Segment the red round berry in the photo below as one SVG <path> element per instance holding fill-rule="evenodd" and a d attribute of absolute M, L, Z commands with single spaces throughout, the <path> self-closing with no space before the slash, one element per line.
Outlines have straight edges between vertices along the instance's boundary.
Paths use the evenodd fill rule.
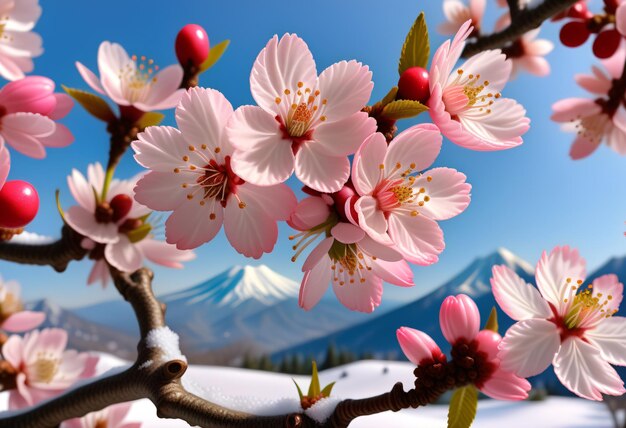
<path fill-rule="evenodd" d="M 429 74 L 424 68 L 415 66 L 407 69 L 400 76 L 398 84 L 398 94 L 397 98 L 407 100 L 419 101 L 419 102 L 424 103 L 427 101 L 430 95 L 429 86 Z"/>
<path fill-rule="evenodd" d="M 585 22 L 581 21 L 573 21 L 567 23 L 561 28 L 560 35 L 560 39 L 563 44 L 568 47 L 577 47 L 583 44 L 588 38 L 590 34 L 589 30 Z"/>
<path fill-rule="evenodd" d="M 605 7 L 604 8 L 605 12 L 612 15 L 615 14 L 616 11 L 619 6 L 620 2 L 619 0 L 604 0 Z"/>
<path fill-rule="evenodd" d="M 118 194 L 111 200 L 109 205 L 113 212 L 112 221 L 117 222 L 123 218 L 129 213 L 133 203 L 133 201 L 131 197 L 125 194 Z"/>
<path fill-rule="evenodd" d="M 5 228 L 22 228 L 32 221 L 35 217 L 39 208 L 39 199 L 38 194 L 34 187 L 29 183 L 21 180 L 6 181 L 0 192 L 0 227 Z"/>
<path fill-rule="evenodd" d="M 620 33 L 614 29 L 604 31 L 598 34 L 593 44 L 593 52 L 596 57 L 601 59 L 605 59 L 611 57 L 615 53 L 619 46 L 622 37 Z"/>
<path fill-rule="evenodd" d="M 175 43 L 175 49 L 177 57 L 181 65 L 185 68 L 190 63 L 197 67 L 199 67 L 207 58 L 209 54 L 209 39 L 207 33 L 201 26 L 194 24 L 188 24 L 181 29 L 177 36 Z"/>
<path fill-rule="evenodd" d="M 588 10 L 587 6 L 585 1 L 580 1 L 571 6 L 567 11 L 567 16 L 572 18 L 581 19 L 589 19 L 593 17 L 593 13 Z"/>

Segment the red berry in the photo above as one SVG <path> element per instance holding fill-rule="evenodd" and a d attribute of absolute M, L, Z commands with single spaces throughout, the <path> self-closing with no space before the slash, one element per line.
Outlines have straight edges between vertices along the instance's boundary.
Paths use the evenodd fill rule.
<path fill-rule="evenodd" d="M 0 227 L 5 228 L 22 228 L 32 221 L 35 217 L 39 208 L 39 198 L 36 190 L 30 183 L 20 180 L 6 181 L 0 192 Z"/>
<path fill-rule="evenodd" d="M 429 88 L 429 74 L 424 68 L 415 66 L 417 67 L 411 67 L 405 70 L 401 75 L 398 84 L 398 98 L 401 99 L 417 101 L 424 103 L 427 101 L 430 95 Z"/>
<path fill-rule="evenodd" d="M 117 222 L 123 218 L 129 213 L 133 203 L 133 201 L 131 197 L 125 194 L 117 194 L 110 202 L 110 208 L 113 210 L 113 214 L 112 218 L 113 222 Z"/>
<path fill-rule="evenodd" d="M 581 21 L 573 21 L 567 23 L 561 28 L 560 35 L 560 39 L 563 44 L 568 47 L 577 47 L 583 44 L 588 38 L 590 34 L 589 30 L 585 22 Z"/>
<path fill-rule="evenodd" d="M 177 36 L 175 43 L 175 49 L 177 57 L 181 65 L 185 67 L 191 63 L 198 68 L 207 58 L 209 54 L 209 39 L 207 33 L 201 26 L 194 24 L 188 24 L 181 29 Z"/>
<path fill-rule="evenodd" d="M 609 14 L 615 14 L 620 2 L 617 0 L 604 0 L 605 8 L 604 7 L 605 11 Z"/>
<path fill-rule="evenodd" d="M 613 29 L 611 30 L 604 31 L 598 34 L 593 44 L 593 52 L 596 57 L 601 59 L 605 59 L 611 57 L 615 53 L 619 46 L 622 36 L 617 30 Z"/>
<path fill-rule="evenodd" d="M 572 18 L 583 19 L 588 19 L 594 16 L 587 8 L 586 1 L 580 1 L 571 6 L 567 11 L 567 16 Z"/>

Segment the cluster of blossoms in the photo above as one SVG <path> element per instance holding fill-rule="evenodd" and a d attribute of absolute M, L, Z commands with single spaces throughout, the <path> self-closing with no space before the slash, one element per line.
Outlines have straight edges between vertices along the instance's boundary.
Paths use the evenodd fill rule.
<path fill-rule="evenodd" d="M 41 8 L 38 0 L 3 0 L 0 5 L 0 76 L 8 80 L 15 80 L 23 78 L 25 73 L 32 72 L 34 67 L 32 58 L 37 57 L 43 53 L 42 40 L 38 34 L 31 31 L 41 15 Z"/>

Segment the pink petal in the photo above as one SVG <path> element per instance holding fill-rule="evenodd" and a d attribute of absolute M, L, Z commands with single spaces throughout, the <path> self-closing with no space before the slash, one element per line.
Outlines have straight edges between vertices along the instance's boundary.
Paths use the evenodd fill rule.
<path fill-rule="evenodd" d="M 321 113 L 325 115 L 330 122 L 339 120 L 349 116 L 359 111 L 366 105 L 370 98 L 373 87 L 372 77 L 372 73 L 369 68 L 353 60 L 348 62 L 344 61 L 333 64 L 322 72 L 319 77 L 319 89 L 321 98 L 327 99 L 326 107 L 321 109 Z"/>
<path fill-rule="evenodd" d="M 278 221 L 284 221 L 289 219 L 292 213 L 296 208 L 297 200 L 291 188 L 284 184 L 280 184 L 272 186 L 256 186 L 250 183 L 246 183 L 238 188 L 245 187 L 244 191 L 250 198 L 254 198 L 263 210 L 269 217 Z"/>
<path fill-rule="evenodd" d="M 548 319 L 553 315 L 548 304 L 542 297 L 538 290 L 533 286 L 528 284 L 506 265 L 492 267 L 493 276 L 491 280 L 492 291 L 497 303 L 508 316 L 515 320 L 521 320 L 531 318 L 541 318 Z"/>
<path fill-rule="evenodd" d="M 2 188 L 8 176 L 10 169 L 10 164 L 11 164 L 9 151 L 7 149 L 4 145 L 2 141 L 0 141 L 0 189 Z"/>
<path fill-rule="evenodd" d="M 551 251 L 549 255 L 544 251 L 536 269 L 536 277 L 537 285 L 543 298 L 556 307 L 561 315 L 567 307 L 563 301 L 569 288 L 576 285 L 578 280 L 584 280 L 586 273 L 586 265 L 585 260 L 581 258 L 577 250 L 565 246 L 563 247 L 556 247 Z"/>
<path fill-rule="evenodd" d="M 332 275 L 331 266 L 331 262 L 330 257 L 326 256 L 321 258 L 317 264 L 310 270 L 305 273 L 301 285 L 299 293 L 299 306 L 306 310 L 312 309 L 321 299 L 327 290 Z"/>
<path fill-rule="evenodd" d="M 311 229 L 321 224 L 328 219 L 330 212 L 329 207 L 322 198 L 317 196 L 315 197 L 308 197 L 300 201 L 294 210 L 288 222 L 290 226 L 297 230 L 304 231 Z"/>
<path fill-rule="evenodd" d="M 188 90 L 185 94 L 176 110 L 176 121 L 187 143 L 194 145 L 197 150 L 206 145 L 208 152 L 213 153 L 218 149 L 223 157 L 232 154 L 232 149 L 226 138 L 224 129 L 233 112 L 232 106 L 222 93 L 213 89 L 196 87 Z"/>
<path fill-rule="evenodd" d="M 67 146 L 74 142 L 75 138 L 71 132 L 66 126 L 56 122 L 55 126 L 56 125 L 54 133 L 46 137 L 39 138 L 39 140 L 44 146 L 49 147 L 58 148 L 62 148 Z"/>
<path fill-rule="evenodd" d="M 186 164 L 182 157 L 188 156 L 190 161 L 200 155 L 194 152 L 190 152 L 188 144 L 179 130 L 168 126 L 160 126 L 156 127 L 149 127 L 143 132 L 138 134 L 138 139 L 132 143 L 132 147 L 135 152 L 135 160 L 142 166 L 160 172 L 173 172 L 176 167 L 184 167 Z"/>
<path fill-rule="evenodd" d="M 165 223 L 166 231 L 166 239 L 169 244 L 175 244 L 178 249 L 183 250 L 196 248 L 202 244 L 211 241 L 219 231 L 223 223 L 224 211 L 221 205 L 212 201 L 202 206 L 195 200 L 188 200 L 173 211 Z"/>
<path fill-rule="evenodd" d="M 371 193 L 378 184 L 381 177 L 381 173 L 380 166 L 383 162 L 387 149 L 387 144 L 384 136 L 380 133 L 375 133 L 368 137 L 362 144 L 355 154 L 352 169 L 352 181 L 357 192 L 361 195 L 366 195 Z"/>
<path fill-rule="evenodd" d="M 605 319 L 592 328 L 585 330 L 584 339 L 600 351 L 602 358 L 611 364 L 623 366 L 626 366 L 626 318 L 617 316 L 613 316 Z"/>
<path fill-rule="evenodd" d="M 395 262 L 403 260 L 403 257 L 397 249 L 391 247 L 380 243 L 375 241 L 371 238 L 369 236 L 365 236 L 358 244 L 361 249 L 366 253 L 371 256 L 387 261 L 391 262 Z"/>
<path fill-rule="evenodd" d="M 8 3 L 12 3 L 11 8 L 4 9 L 2 12 L 10 16 L 10 19 L 6 21 L 6 28 L 11 30 L 23 32 L 30 31 L 41 16 L 42 10 L 38 3 L 38 0 L 24 0 L 17 2 L 5 2 Z"/>
<path fill-rule="evenodd" d="M 597 278 L 593 282 L 593 296 L 599 298 L 600 304 L 603 304 L 605 311 L 609 313 L 618 311 L 620 305 L 623 299 L 623 285 L 619 280 L 617 276 L 613 274 L 608 274 Z"/>
<path fill-rule="evenodd" d="M 447 341 L 453 345 L 459 340 L 463 339 L 469 342 L 475 338 L 479 331 L 480 323 L 480 315 L 477 307 L 473 300 L 468 296 L 461 294 L 455 296 L 448 296 L 443 302 L 440 309 L 439 319 L 442 332 Z"/>
<path fill-rule="evenodd" d="M 110 277 L 108 265 L 107 265 L 105 260 L 101 259 L 96 261 L 92 267 L 87 282 L 88 286 L 92 284 L 99 281 L 104 289 L 108 284 Z"/>
<path fill-rule="evenodd" d="M 50 135 L 55 131 L 56 127 L 54 121 L 45 116 L 31 113 L 13 113 L 3 116 L 1 123 L 2 127 L 0 132 L 8 144 L 21 153 L 34 158 L 40 159 L 45 157 L 45 149 L 39 139 Z"/>
<path fill-rule="evenodd" d="M 103 88 L 99 78 L 89 69 L 81 63 L 77 61 L 75 64 L 81 76 L 85 81 L 92 89 L 100 94 L 104 95 L 105 93 L 104 88 Z"/>
<path fill-rule="evenodd" d="M 166 211 L 175 210 L 183 204 L 187 203 L 187 194 L 190 193 L 181 186 L 186 183 L 193 183 L 192 174 L 181 174 L 152 171 L 142 177 L 138 182 L 134 190 L 136 201 L 154 210 L 161 211 Z"/>
<path fill-rule="evenodd" d="M 360 228 L 349 223 L 340 222 L 331 229 L 331 233 L 334 238 L 339 241 L 345 244 L 351 244 L 361 241 L 365 235 L 365 232 Z"/>
<path fill-rule="evenodd" d="M 0 75 L 8 80 L 13 81 L 24 78 L 24 73 L 18 65 L 15 60 L 11 58 L 5 54 L 0 54 Z"/>
<path fill-rule="evenodd" d="M 602 401 L 602 394 L 619 396 L 625 393 L 623 382 L 615 370 L 603 359 L 599 350 L 592 345 L 576 337 L 572 337 L 564 341 L 558 353 L 554 359 L 554 370 L 561 383 L 580 397 L 592 400 Z"/>
<path fill-rule="evenodd" d="M 318 244 L 311 252 L 305 261 L 302 267 L 302 271 L 305 272 L 313 270 L 319 264 L 320 264 L 323 258 L 328 258 L 328 252 L 332 246 L 334 242 L 334 238 L 330 237 L 327 237 Z"/>
<path fill-rule="evenodd" d="M 425 188 L 424 195 L 428 195 L 429 201 L 419 208 L 420 213 L 434 220 L 445 220 L 453 217 L 463 212 L 469 204 L 471 199 L 470 196 L 471 185 L 466 182 L 466 176 L 462 173 L 450 168 L 434 168 L 417 177 L 413 186 L 416 189 Z"/>
<path fill-rule="evenodd" d="M 426 361 L 430 361 L 443 355 L 439 347 L 431 337 L 421 331 L 406 327 L 401 327 L 396 331 L 397 339 L 406 357 L 413 363 L 418 366 Z"/>
<path fill-rule="evenodd" d="M 371 266 L 373 273 L 378 276 L 384 281 L 397 286 L 406 287 L 410 287 L 414 286 L 413 273 L 407 262 L 403 260 L 394 262 L 389 262 L 379 258 L 372 261 Z"/>
<path fill-rule="evenodd" d="M 517 401 L 526 399 L 531 388 L 530 384 L 526 379 L 519 377 L 512 373 L 499 369 L 498 368 L 480 388 L 480 391 L 492 398 L 500 400 Z"/>
<path fill-rule="evenodd" d="M 585 117 L 600 113 L 601 111 L 601 107 L 591 99 L 581 98 L 569 98 L 558 101 L 552 105 L 553 113 L 550 119 L 557 122 L 568 122 L 579 119 L 581 117 Z"/>
<path fill-rule="evenodd" d="M 0 328 L 9 332 L 22 332 L 34 329 L 42 323 L 43 323 L 46 317 L 46 314 L 42 312 L 26 311 L 22 311 L 10 315 L 2 324 Z"/>
<path fill-rule="evenodd" d="M 365 139 L 376 132 L 376 121 L 369 117 L 367 113 L 360 111 L 342 119 L 332 122 L 324 122 L 315 128 L 313 136 L 316 146 L 324 153 L 329 156 L 347 156 L 356 152 L 359 148 Z"/>
<path fill-rule="evenodd" d="M 615 15 L 615 24 L 617 29 L 622 35 L 626 35 L 626 4 L 620 4 L 617 9 Z"/>
<path fill-rule="evenodd" d="M 401 169 L 410 169 L 413 171 L 421 171 L 429 167 L 434 161 L 440 152 L 442 140 L 441 134 L 436 126 L 431 124 L 420 124 L 407 129 L 394 138 L 389 145 L 384 161 L 384 166 L 388 174 L 400 165 Z"/>
<path fill-rule="evenodd" d="M 500 344 L 498 357 L 501 359 L 501 369 L 513 372 L 522 377 L 528 377 L 536 375 L 544 371 L 551 363 L 560 345 L 560 337 L 558 329 L 554 323 L 543 319 L 530 319 L 518 322 L 509 329 Z"/>
<path fill-rule="evenodd" d="M 475 76 L 480 75 L 480 79 L 488 82 L 488 91 L 493 93 L 502 91 L 508 80 L 511 72 L 512 62 L 498 49 L 494 50 L 489 50 L 481 52 L 471 57 L 459 67 L 467 75 L 472 74 Z M 454 73 L 448 80 L 449 82 L 454 81 L 456 77 Z"/>
<path fill-rule="evenodd" d="M 314 148 L 314 143 L 305 143 L 300 148 L 297 153 L 295 160 L 295 172 L 297 177 L 307 186 L 313 189 L 321 192 L 330 193 L 339 191 L 348 179 L 350 172 L 350 164 L 347 157 L 331 157 L 323 154 Z"/>
<path fill-rule="evenodd" d="M 75 200 L 78 202 L 81 207 L 90 212 L 95 212 L 96 204 L 94 193 L 94 191 L 83 175 L 75 169 L 72 170 L 72 175 L 67 177 L 67 183 L 71 193 Z"/>
<path fill-rule="evenodd" d="M 486 0 L 469 0 L 469 8 L 471 13 L 472 23 L 478 26 L 480 26 L 485 10 Z"/>
<path fill-rule="evenodd" d="M 40 331 L 38 336 L 33 342 L 33 350 L 36 352 L 47 352 L 51 354 L 60 356 L 67 347 L 68 334 L 65 330 L 58 328 L 48 328 Z M 35 354 L 31 354 L 29 353 L 28 358 L 34 357 Z M 25 346 L 25 353 L 30 350 Z"/>
<path fill-rule="evenodd" d="M 117 242 L 107 244 L 105 248 L 105 257 L 108 263 L 117 269 L 123 272 L 133 272 L 142 267 L 143 257 L 137 246 L 132 243 L 125 235 L 120 234 Z"/>
<path fill-rule="evenodd" d="M 0 90 L 0 102 L 5 108 L 7 113 L 25 112 L 36 113 L 47 116 L 55 109 L 57 102 L 54 93 L 55 85 L 53 81 L 45 77 L 39 76 L 28 76 L 23 78 L 9 83 Z"/>
<path fill-rule="evenodd" d="M 56 120 L 62 119 L 69 114 L 74 105 L 74 102 L 70 96 L 66 94 L 58 93 L 54 95 L 56 102 L 56 106 L 53 112 L 48 115 L 51 119 Z"/>
<path fill-rule="evenodd" d="M 357 201 L 354 207 L 358 215 L 358 222 L 360 226 L 370 237 L 383 244 L 390 244 L 390 240 L 387 231 L 388 228 L 387 219 L 384 212 L 380 210 L 378 200 L 370 196 L 362 196 Z"/>
<path fill-rule="evenodd" d="M 541 77 L 547 76 L 550 72 L 550 66 L 548 62 L 545 58 L 537 56 L 526 57 L 520 58 L 516 61 L 519 63 L 526 69 L 526 71 L 533 75 Z"/>
<path fill-rule="evenodd" d="M 247 257 L 258 259 L 265 253 L 271 252 L 277 240 L 278 232 L 276 221 L 267 214 L 259 200 L 255 197 L 253 189 L 249 189 L 244 186 L 239 186 L 237 195 L 242 204 L 231 194 L 226 205 L 224 219 L 224 230 L 229 241 L 235 250 Z"/>
<path fill-rule="evenodd" d="M 592 93 L 600 95 L 606 95 L 611 86 L 611 83 L 609 79 L 599 79 L 596 75 L 577 74 L 574 76 L 577 84 L 586 90 Z M 602 72 L 598 70 L 599 73 L 603 73 Z"/>
<path fill-rule="evenodd" d="M 182 263 L 195 259 L 195 254 L 191 251 L 183 251 L 176 248 L 175 246 L 162 241 L 158 241 L 153 239 L 145 239 L 135 244 L 138 246 L 145 257 L 152 262 L 165 267 L 181 269 L 184 267 Z"/>
<path fill-rule="evenodd" d="M 14 367 L 18 369 L 23 362 L 23 340 L 20 336 L 16 335 L 11 335 L 3 345 L 2 348 L 2 355 L 6 361 L 10 363 Z"/>
<path fill-rule="evenodd" d="M 98 64 L 102 85 L 109 97 L 119 105 L 127 105 L 130 103 L 122 96 L 120 72 L 134 71 L 134 62 L 129 57 L 123 47 L 116 43 L 111 43 L 106 41 L 101 43 L 98 52 Z M 132 70 L 128 70 L 129 66 L 133 68 Z"/>
<path fill-rule="evenodd" d="M 586 157 L 593 153 L 599 146 L 602 140 L 591 141 L 581 135 L 576 138 L 570 149 L 569 156 L 574 160 L 578 160 Z"/>
<path fill-rule="evenodd" d="M 460 57 L 463 49 L 465 45 L 465 41 L 473 31 L 470 18 L 459 28 L 453 40 L 444 42 L 436 51 L 431 61 L 430 73 L 431 77 L 430 82 L 431 92 L 432 94 L 434 86 L 438 84 L 443 86 L 448 79 L 452 69 L 455 65 Z"/>
<path fill-rule="evenodd" d="M 77 232 L 86 237 L 90 238 L 95 241 L 101 243 L 111 243 L 115 242 L 119 239 L 118 234 L 118 228 L 116 224 L 112 223 L 99 223 L 96 221 L 94 212 L 88 211 L 80 206 L 72 206 L 65 212 L 65 219 L 69 226 Z"/>
<path fill-rule="evenodd" d="M 344 306 L 353 311 L 357 311 L 367 313 L 373 312 L 375 308 L 380 305 L 382 298 L 383 286 L 382 281 L 379 277 L 368 271 L 364 271 L 361 275 L 362 282 L 357 278 L 352 278 L 346 281 L 341 285 L 340 281 L 332 281 L 333 290 L 337 298 Z M 355 281 L 352 284 L 351 280 Z"/>
<path fill-rule="evenodd" d="M 258 185 L 272 185 L 284 182 L 294 171 L 294 157 L 291 140 L 283 140 L 278 121 L 259 107 L 245 106 L 237 109 L 229 122 L 226 130 L 229 141 L 236 148 L 232 160 L 232 167 L 235 173 L 245 180 Z"/>
<path fill-rule="evenodd" d="M 424 216 L 420 215 L 415 216 L 392 213 L 388 218 L 389 234 L 392 240 L 408 261 L 420 265 L 429 265 L 434 263 L 438 260 L 438 256 L 443 250 L 445 246 L 443 239 L 443 233 L 436 222 Z"/>
<path fill-rule="evenodd" d="M 145 104 L 146 110 L 159 110 L 172 108 L 177 105 L 184 93 L 178 91 L 183 78 L 183 70 L 180 65 L 177 64 L 166 67 L 156 74 L 155 79 L 150 85 L 147 99 L 141 104 Z M 139 103 L 135 103 L 137 107 L 145 111 Z M 175 93 L 178 96 L 172 97 Z"/>

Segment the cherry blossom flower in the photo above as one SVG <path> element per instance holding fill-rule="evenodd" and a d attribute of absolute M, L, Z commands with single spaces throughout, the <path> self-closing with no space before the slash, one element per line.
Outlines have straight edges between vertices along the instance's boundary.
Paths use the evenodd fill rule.
<path fill-rule="evenodd" d="M 0 89 L 0 110 L 3 114 L 0 118 L 0 147 L 5 142 L 13 148 L 21 153 L 31 157 L 40 159 L 46 156 L 45 147 L 51 147 L 58 148 L 67 146 L 73 142 L 74 138 L 68 128 L 54 121 L 66 116 L 73 106 L 73 102 L 67 94 L 54 93 L 55 85 L 53 81 L 45 77 L 37 76 L 29 76 L 22 79 L 10 82 Z"/>
<path fill-rule="evenodd" d="M 77 418 L 66 421 L 61 424 L 61 428 L 140 428 L 143 424 L 140 422 L 129 422 L 125 420 L 132 406 L 132 403 L 128 402 L 113 405 L 99 411 L 90 413 L 81 418 Z"/>
<path fill-rule="evenodd" d="M 59 394 L 80 379 L 92 377 L 95 373 L 95 367 L 98 361 L 99 357 L 66 349 L 68 337 L 65 330 L 55 328 L 29 332 L 23 337 L 16 335 L 10 336 L 2 348 L 2 354 L 4 358 L 17 372 L 15 380 L 15 389 L 11 389 L 9 395 L 9 409 L 17 409 L 29 406 Z"/>
<path fill-rule="evenodd" d="M 378 132 L 367 139 L 355 155 L 352 174 L 353 185 L 360 196 L 355 205 L 359 226 L 375 240 L 386 245 L 395 245 L 408 261 L 422 265 L 428 265 L 436 262 L 439 254 L 444 248 L 443 234 L 436 221 L 452 218 L 465 210 L 470 201 L 470 186 L 466 181 L 465 175 L 451 168 L 436 168 L 420 173 L 432 164 L 440 151 L 442 138 L 437 127 L 431 124 L 420 124 L 412 127 L 397 135 L 388 146 L 384 136 Z"/>
<path fill-rule="evenodd" d="M 537 29 L 527 32 L 509 46 L 503 49 L 512 63 L 511 78 L 515 77 L 521 69 L 533 75 L 541 77 L 546 76 L 550 73 L 550 64 L 544 57 L 553 50 L 554 46 L 549 40 L 541 39 L 536 39 L 541 29 Z"/>
<path fill-rule="evenodd" d="M 95 91 L 110 98 L 122 108 L 132 107 L 142 112 L 167 109 L 175 107 L 184 93 L 184 89 L 179 89 L 183 76 L 183 71 L 181 66 L 177 64 L 171 65 L 160 71 L 153 61 L 145 57 L 129 56 L 123 47 L 118 44 L 105 41 L 100 46 L 98 52 L 98 64 L 100 79 L 90 70 L 79 62 L 75 62 L 79 72 L 87 84 Z"/>
<path fill-rule="evenodd" d="M 0 144 L 0 190 L 4 186 L 10 170 L 10 163 L 11 165 L 9 150 L 2 144 Z"/>
<path fill-rule="evenodd" d="M 503 265 L 493 267 L 492 289 L 496 300 L 504 312 L 517 322 L 507 332 L 500 345 L 499 357 L 503 368 L 516 372 L 519 376 L 530 377 L 542 372 L 552 363 L 555 373 L 564 386 L 579 396 L 592 400 L 602 400 L 602 394 L 620 395 L 626 392 L 621 379 L 610 364 L 626 366 L 626 318 L 613 315 L 618 309 L 623 297 L 623 286 L 615 275 L 604 275 L 594 280 L 589 287 L 582 286 L 585 275 L 585 262 L 576 251 L 567 247 L 555 247 L 549 255 L 544 252 L 537 266 L 536 273 L 537 289 L 520 278 L 509 268 Z"/>
<path fill-rule="evenodd" d="M 592 67 L 592 75 L 579 74 L 575 76 L 577 83 L 586 90 L 599 97 L 594 99 L 588 98 L 568 98 L 559 101 L 552 105 L 553 113 L 551 119 L 560 123 L 565 123 L 564 130 L 578 133 L 569 152 L 571 158 L 577 160 L 587 157 L 597 149 L 602 142 L 621 155 L 626 155 L 626 111 L 622 103 L 610 99 L 608 95 L 612 87 L 612 80 L 620 78 L 623 68 L 626 55 L 626 49 L 622 47 L 610 58 L 601 62 L 607 72 L 596 66 Z"/>
<path fill-rule="evenodd" d="M 428 103 L 431 118 L 445 136 L 457 145 L 474 150 L 484 151 L 503 150 L 517 146 L 523 143 L 521 136 L 529 129 L 529 120 L 525 115 L 525 109 L 514 100 L 502 98 L 500 93 L 510 76 L 512 64 L 500 50 L 491 50 L 482 52 L 469 59 L 459 68 L 454 67 L 461 55 L 467 38 L 473 31 L 469 20 L 459 30 L 452 42 L 448 40 L 438 48 L 432 60 L 430 71 L 430 97 Z"/>
<path fill-rule="evenodd" d="M 293 248 L 297 251 L 292 260 L 293 261 L 311 244 L 320 237 L 325 237 L 311 252 L 303 264 L 302 270 L 305 274 L 301 283 L 299 298 L 299 305 L 306 310 L 310 310 L 319 302 L 331 283 L 335 294 L 342 304 L 353 311 L 371 312 L 382 303 L 383 281 L 400 286 L 409 287 L 414 285 L 412 271 L 400 253 L 371 239 L 363 230 L 346 221 L 340 221 L 336 203 L 330 195 L 325 195 L 306 198 L 298 204 L 288 224 L 302 232 L 289 238 L 299 240 Z"/>
<path fill-rule="evenodd" d="M 485 10 L 486 0 L 469 0 L 469 5 L 465 5 L 461 0 L 445 0 L 443 3 L 443 10 L 446 21 L 438 26 L 438 30 L 441 34 L 448 35 L 454 35 L 464 23 L 470 20 L 475 32 L 480 30 Z"/>
<path fill-rule="evenodd" d="M 0 6 L 0 75 L 8 80 L 16 80 L 24 77 L 24 73 L 33 71 L 34 66 L 32 58 L 40 56 L 43 52 L 41 36 L 31 31 L 41 15 L 41 8 L 36 0 L 2 0 Z"/>
<path fill-rule="evenodd" d="M 250 80 L 252 95 L 259 106 L 244 106 L 237 109 L 227 127 L 227 134 L 235 149 L 232 162 L 234 172 L 246 181 L 264 186 L 280 183 L 288 179 L 294 171 L 297 177 L 308 187 L 323 192 L 337 192 L 349 178 L 350 166 L 348 156 L 354 153 L 366 137 L 375 132 L 376 122 L 361 110 L 369 100 L 373 86 L 371 73 L 367 67 L 355 61 L 341 61 L 329 67 L 317 76 L 316 65 L 306 43 L 296 35 L 286 34 L 279 40 L 275 35 L 258 56 L 253 67 Z"/>
<path fill-rule="evenodd" d="M 474 301 L 466 295 L 448 296 L 442 304 L 440 311 L 440 324 L 444 337 L 452 346 L 450 364 L 455 367 L 451 375 L 465 374 L 471 371 L 476 376 L 472 382 L 481 392 L 495 399 L 515 401 L 526 399 L 531 386 L 528 381 L 503 368 L 498 357 L 498 345 L 502 339 L 498 333 L 490 330 L 479 330 L 480 322 L 480 314 Z M 402 326 L 397 332 L 397 339 L 406 357 L 420 368 L 426 369 L 430 366 L 447 362 L 446 357 L 431 337 L 421 331 Z M 470 378 L 465 376 L 465 383 Z"/>
<path fill-rule="evenodd" d="M 0 277 L 0 329 L 10 332 L 15 333 L 27 331 L 35 328 L 41 324 L 45 319 L 45 313 L 36 311 L 28 311 L 24 310 L 22 302 L 20 298 L 20 285 L 15 281 L 9 281 L 3 282 Z"/>
<path fill-rule="evenodd" d="M 95 195 L 101 195 L 105 178 L 102 166 L 98 163 L 89 165 L 87 179 L 77 170 L 72 170 L 72 175 L 68 177 L 68 185 L 73 196 L 79 204 L 69 208 L 65 214 L 65 220 L 70 227 L 87 239 L 83 240 L 83 247 L 90 250 L 89 257 L 96 261 L 88 278 L 88 285 L 98 281 L 105 287 L 110 277 L 108 264 L 123 272 L 134 272 L 142 266 L 144 258 L 160 265 L 172 268 L 182 268 L 182 262 L 191 260 L 195 257 L 192 252 L 178 250 L 173 246 L 153 238 L 152 231 L 154 225 L 150 223 L 150 210 L 132 200 L 133 190 L 139 177 L 128 180 L 112 180 L 105 200 Z"/>
<path fill-rule="evenodd" d="M 192 88 L 184 96 L 176 110 L 176 119 L 180 130 L 164 126 L 147 128 L 132 145 L 137 163 L 152 170 L 138 182 L 136 189 L 136 200 L 152 209 L 160 211 L 173 211 L 165 223 L 167 243 L 175 244 L 180 249 L 190 249 L 212 240 L 223 225 L 228 240 L 238 252 L 248 257 L 259 258 L 264 253 L 271 252 L 278 237 L 277 220 L 287 220 L 296 204 L 296 199 L 290 188 L 283 184 L 261 187 L 246 182 L 233 171 L 231 160 L 233 149 L 223 130 L 233 111 L 231 104 L 220 92 L 212 89 Z"/>

